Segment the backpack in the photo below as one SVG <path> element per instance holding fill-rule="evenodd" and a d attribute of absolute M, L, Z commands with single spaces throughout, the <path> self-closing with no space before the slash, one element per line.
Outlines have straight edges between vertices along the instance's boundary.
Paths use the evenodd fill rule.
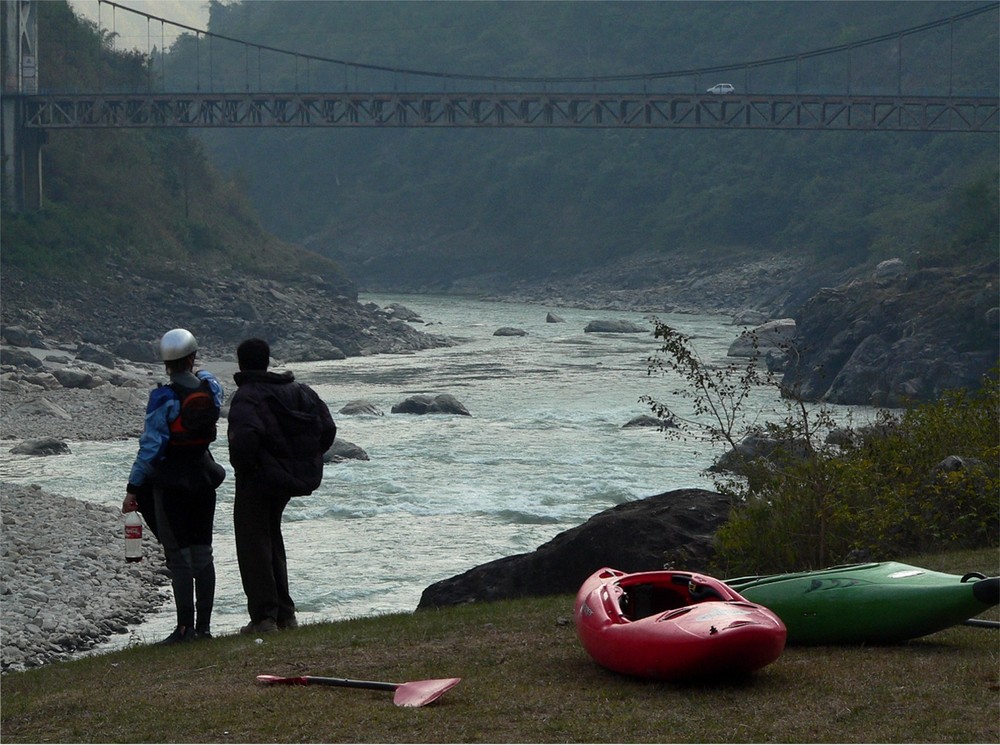
<path fill-rule="evenodd" d="M 194 390 L 171 383 L 170 386 L 180 401 L 180 414 L 169 424 L 170 432 L 170 447 L 206 449 L 216 439 L 219 414 L 210 386 L 206 380 L 202 380 L 200 386 Z"/>
<path fill-rule="evenodd" d="M 311 494 L 320 485 L 323 475 L 323 455 L 325 450 L 323 439 L 323 420 L 319 406 L 325 406 L 308 386 L 295 383 L 298 389 L 295 400 L 283 400 L 275 396 L 267 397 L 266 402 L 272 423 L 277 426 L 277 431 L 266 439 L 263 446 L 269 457 L 270 466 L 267 470 L 267 478 L 271 487 L 282 494 L 298 496 Z"/>

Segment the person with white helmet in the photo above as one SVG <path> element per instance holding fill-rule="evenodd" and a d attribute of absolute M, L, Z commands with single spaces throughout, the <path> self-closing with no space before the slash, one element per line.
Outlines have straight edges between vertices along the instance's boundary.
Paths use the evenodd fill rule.
<path fill-rule="evenodd" d="M 170 382 L 154 389 L 150 394 L 137 456 L 131 469 L 122 508 L 123 512 L 139 511 L 163 546 L 171 579 L 177 615 L 177 627 L 168 637 L 159 643 L 168 645 L 211 636 L 210 626 L 216 582 L 212 542 L 217 487 L 225 476 L 225 470 L 210 457 L 209 446 L 216 436 L 216 426 L 224 396 L 222 386 L 212 373 L 193 368 L 199 343 L 190 331 L 179 328 L 168 331 L 160 340 L 159 348 Z"/>

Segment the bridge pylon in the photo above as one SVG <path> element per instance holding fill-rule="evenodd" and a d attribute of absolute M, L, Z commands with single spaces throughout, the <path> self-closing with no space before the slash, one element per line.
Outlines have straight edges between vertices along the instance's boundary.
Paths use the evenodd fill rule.
<path fill-rule="evenodd" d="M 2 190 L 0 198 L 4 209 L 12 212 L 33 211 L 40 208 L 42 197 L 41 147 L 45 140 L 45 130 L 30 130 L 23 126 L 24 96 L 38 94 L 37 19 L 37 0 L 2 0 L 0 7 L 0 23 L 3 27 L 2 86 L 0 97 L 0 156 L 2 171 Z"/>

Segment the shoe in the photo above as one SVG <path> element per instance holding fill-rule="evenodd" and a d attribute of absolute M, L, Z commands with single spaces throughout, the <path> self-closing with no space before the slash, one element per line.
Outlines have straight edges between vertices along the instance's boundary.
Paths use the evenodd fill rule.
<path fill-rule="evenodd" d="M 239 633 L 244 635 L 253 634 L 261 634 L 270 633 L 278 630 L 278 626 L 274 619 L 266 618 L 256 622 L 252 622 L 241 628 Z"/>
<path fill-rule="evenodd" d="M 198 630 L 196 627 L 195 632 L 195 638 L 198 640 L 212 640 L 213 636 L 209 629 L 202 630 Z"/>
<path fill-rule="evenodd" d="M 294 615 L 284 620 L 280 619 L 277 621 L 277 625 L 278 629 L 289 630 L 298 628 L 298 623 L 296 618 Z"/>
<path fill-rule="evenodd" d="M 177 626 L 173 632 L 165 639 L 157 643 L 159 646 L 167 646 L 185 642 L 193 641 L 196 637 L 196 633 L 193 628 L 182 626 Z"/>

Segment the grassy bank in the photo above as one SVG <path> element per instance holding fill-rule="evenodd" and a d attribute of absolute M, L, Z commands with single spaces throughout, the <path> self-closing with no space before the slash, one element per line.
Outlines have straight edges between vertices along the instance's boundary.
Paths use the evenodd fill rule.
<path fill-rule="evenodd" d="M 977 742 L 999 742 L 1000 636 L 996 630 L 960 626 L 899 646 L 849 648 L 788 648 L 779 660 L 748 679 L 714 684 L 665 684 L 621 677 L 597 667 L 578 644 L 572 619 L 572 597 L 552 597 L 314 625 L 265 637 L 259 645 L 253 638 L 234 636 L 172 648 L 139 647 L 3 677 L 1 738 L 6 742 Z M 426 708 L 408 709 L 392 706 L 392 693 L 331 687 L 261 686 L 254 681 L 259 673 L 329 676 L 400 682 L 458 676 L 463 682 Z M 997 575 L 1000 557 L 995 549 L 911 558 L 908 563 L 956 573 L 975 570 Z M 982 617 L 1000 618 L 995 608 Z"/>

